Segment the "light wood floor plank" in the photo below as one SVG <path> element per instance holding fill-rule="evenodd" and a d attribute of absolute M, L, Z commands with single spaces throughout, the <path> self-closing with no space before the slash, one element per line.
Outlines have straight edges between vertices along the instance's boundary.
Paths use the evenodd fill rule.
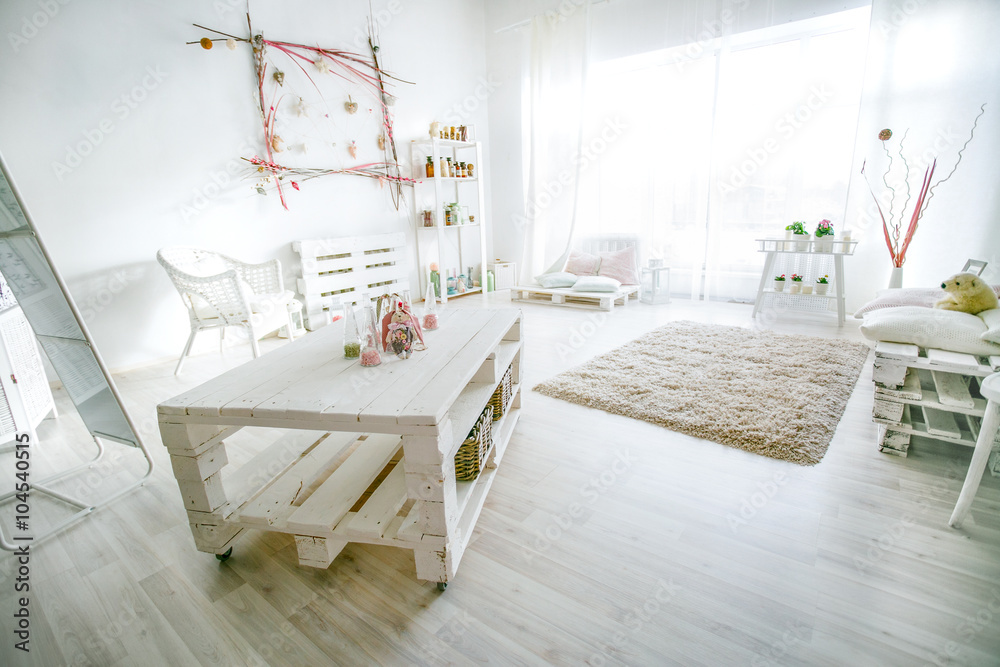
<path fill-rule="evenodd" d="M 569 346 L 569 336 L 595 313 L 525 303 L 525 345 L 522 413 L 456 577 L 445 592 L 416 579 L 413 554 L 409 551 L 350 543 L 327 570 L 300 567 L 289 536 L 248 530 L 225 563 L 196 550 L 156 420 L 156 405 L 251 358 L 247 344 L 195 355 L 176 379 L 171 362 L 117 374 L 118 386 L 158 467 L 147 484 L 32 552 L 32 656 L 13 655 L 9 640 L 0 643 L 0 665 L 342 664 L 347 665 L 718 665 L 1000 665 L 1000 612 L 1000 561 L 1000 479 L 986 475 L 962 531 L 947 526 L 973 451 L 916 437 L 905 460 L 877 453 L 870 364 L 863 370 L 824 460 L 812 468 L 792 465 L 533 393 L 533 385 L 676 319 L 750 327 L 748 305 L 676 301 L 663 307 L 632 303 L 601 319 L 593 334 Z M 63 391 L 55 391 L 62 417 L 42 422 L 37 474 L 88 458 L 92 447 Z M 95 477 L 70 478 L 59 487 L 95 495 L 143 472 L 137 451 L 109 446 L 113 466 L 99 468 Z M 768 326 L 781 333 L 861 340 L 855 320 L 838 327 L 834 316 L 784 314 Z M 262 430 L 246 429 L 227 441 L 231 461 L 246 461 L 272 438 Z M 0 553 L 0 609 L 12 609 L 14 557 Z M 59 503 L 38 499 L 32 517 L 37 527 L 66 515 Z M 507 306 L 506 292 L 451 301 L 448 309 L 490 304 Z M 616 454 L 627 450 L 631 465 L 610 475 Z M 285 344 L 272 337 L 261 342 L 266 357 Z M 12 618 L 0 613 L 0 632 L 9 639 Z M 766 493 L 778 474 L 785 481 Z"/>

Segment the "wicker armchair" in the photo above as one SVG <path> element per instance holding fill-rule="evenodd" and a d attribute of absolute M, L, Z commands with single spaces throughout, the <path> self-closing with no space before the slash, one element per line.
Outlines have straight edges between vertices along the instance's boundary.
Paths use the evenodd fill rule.
<path fill-rule="evenodd" d="M 291 315 L 301 309 L 301 303 L 295 300 L 292 292 L 284 289 L 280 263 L 277 259 L 259 264 L 247 264 L 216 252 L 188 247 L 169 247 L 158 250 L 157 259 L 166 271 L 180 295 L 189 315 L 191 332 L 175 370 L 175 375 L 179 374 L 197 333 L 204 330 L 220 328 L 220 346 L 227 326 L 239 326 L 245 328 L 249 335 L 254 358 L 259 356 L 258 339 L 287 325 L 289 338 L 294 337 L 295 325 Z"/>

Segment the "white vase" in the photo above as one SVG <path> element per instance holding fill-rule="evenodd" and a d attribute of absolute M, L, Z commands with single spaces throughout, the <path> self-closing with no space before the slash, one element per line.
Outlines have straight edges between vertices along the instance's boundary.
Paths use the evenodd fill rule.
<path fill-rule="evenodd" d="M 830 235 L 828 235 L 821 237 L 817 237 L 814 244 L 814 248 L 815 252 L 830 253 L 833 249 L 833 243 L 834 237 Z"/>
<path fill-rule="evenodd" d="M 796 294 L 800 293 L 802 287 L 801 282 L 797 281 L 791 281 L 789 285 L 789 292 L 792 294 Z"/>
<path fill-rule="evenodd" d="M 893 267 L 891 270 L 889 285 L 888 286 L 890 289 L 901 288 L 902 286 L 903 267 Z"/>
<path fill-rule="evenodd" d="M 826 284 L 820 283 L 815 284 L 815 293 L 819 295 L 826 295 L 829 285 L 827 282 Z"/>
<path fill-rule="evenodd" d="M 774 292 L 782 292 L 784 288 L 785 281 L 773 281 L 773 288 Z"/>
<path fill-rule="evenodd" d="M 806 252 L 809 250 L 810 242 L 810 234 L 798 234 L 794 235 L 795 243 L 795 251 L 800 252 Z"/>
<path fill-rule="evenodd" d="M 813 286 L 811 285 L 803 285 L 802 284 L 801 289 L 802 294 L 812 294 L 813 290 Z"/>

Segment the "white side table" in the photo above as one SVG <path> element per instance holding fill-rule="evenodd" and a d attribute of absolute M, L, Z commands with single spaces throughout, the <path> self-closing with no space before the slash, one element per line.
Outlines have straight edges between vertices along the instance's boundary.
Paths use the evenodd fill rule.
<path fill-rule="evenodd" d="M 980 385 L 980 393 L 988 400 L 970 466 L 957 503 L 949 521 L 949 525 L 958 529 L 969 511 L 976 492 L 981 481 L 1000 423 L 1000 373 L 996 373 L 984 379 Z"/>
<path fill-rule="evenodd" d="M 669 303 L 670 299 L 670 267 L 664 266 L 657 267 L 643 267 L 641 270 L 641 276 L 642 290 L 640 296 L 640 300 L 645 303 L 656 304 Z"/>

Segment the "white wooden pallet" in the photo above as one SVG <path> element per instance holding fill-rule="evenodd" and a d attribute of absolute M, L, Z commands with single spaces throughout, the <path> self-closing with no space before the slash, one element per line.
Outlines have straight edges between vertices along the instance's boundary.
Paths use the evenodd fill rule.
<path fill-rule="evenodd" d="M 329 323 L 333 317 L 331 311 L 337 311 L 343 301 L 359 301 L 364 294 L 375 297 L 385 293 L 398 292 L 409 289 L 406 264 L 407 253 L 405 233 L 395 233 L 365 236 L 294 241 L 291 248 L 301 256 L 300 275 L 297 281 L 298 291 L 304 296 L 306 328 L 313 331 Z"/>
<path fill-rule="evenodd" d="M 242 534 L 251 528 L 293 534 L 301 566 L 327 567 L 349 541 L 413 549 L 419 578 L 444 585 L 454 576 L 520 414 L 523 344 L 520 311 L 464 309 L 443 314 L 440 329 L 426 334 L 428 348 L 406 360 L 385 357 L 380 367 L 365 368 L 341 355 L 339 324 L 298 340 L 157 406 L 162 438 L 167 446 L 197 549 L 225 557 Z M 510 408 L 492 427 L 494 443 L 483 471 L 474 482 L 457 482 L 453 457 L 508 368 L 512 368 L 513 386 Z M 227 447 L 235 446 L 234 436 L 245 426 L 280 428 L 288 432 L 239 467 L 230 464 Z"/>
<path fill-rule="evenodd" d="M 638 299 L 640 292 L 640 285 L 624 285 L 614 292 L 589 292 L 575 291 L 569 288 L 545 288 L 538 286 L 513 286 L 511 293 L 511 301 L 541 302 L 564 306 L 594 308 L 611 312 L 615 305 L 623 306 L 627 304 L 631 295 Z"/>
<path fill-rule="evenodd" d="M 884 453 L 906 457 L 912 434 L 974 448 L 987 402 L 979 392 L 980 381 L 1000 369 L 1000 356 L 985 357 L 913 345 L 880 341 L 876 343 L 873 371 L 875 390 L 872 420 L 884 426 L 880 429 L 879 450 Z M 988 468 L 994 476 L 1000 475 L 1000 434 L 998 434 Z"/>

